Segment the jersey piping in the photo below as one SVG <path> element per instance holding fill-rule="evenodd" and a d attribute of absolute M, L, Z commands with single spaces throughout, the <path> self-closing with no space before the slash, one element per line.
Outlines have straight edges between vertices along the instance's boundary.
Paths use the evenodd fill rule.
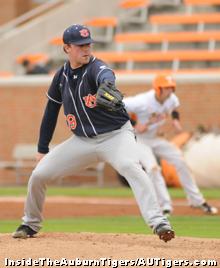
<path fill-rule="evenodd" d="M 98 87 L 98 79 L 102 71 L 106 70 L 107 69 L 111 70 L 112 72 L 112 69 L 108 67 L 103 67 L 99 72 L 97 75 L 96 80 L 96 84 Z"/>
<path fill-rule="evenodd" d="M 87 72 L 87 69 L 82 76 L 82 79 L 79 85 L 79 90 L 78 92 L 80 101 L 84 112 L 93 130 L 96 136 L 97 135 L 99 134 L 97 133 L 95 128 L 89 116 L 86 111 L 85 107 L 82 100 L 80 92 L 81 92 L 81 87 L 83 80 L 83 79 Z"/>
<path fill-rule="evenodd" d="M 71 99 L 72 99 L 75 110 L 80 122 L 83 132 L 86 137 L 88 137 L 88 136 L 85 130 L 79 114 L 78 111 L 78 110 L 76 106 L 74 98 L 71 91 L 70 87 L 68 86 L 69 94 L 70 92 Z M 64 76 L 67 82 L 67 84 L 69 85 L 68 79 L 65 73 L 63 71 L 63 76 Z M 65 71 L 65 66 L 64 69 Z"/>
<path fill-rule="evenodd" d="M 46 95 L 48 98 L 49 99 L 58 104 L 62 104 L 62 102 L 60 102 L 54 99 L 47 94 L 49 93 L 46 93 Z"/>

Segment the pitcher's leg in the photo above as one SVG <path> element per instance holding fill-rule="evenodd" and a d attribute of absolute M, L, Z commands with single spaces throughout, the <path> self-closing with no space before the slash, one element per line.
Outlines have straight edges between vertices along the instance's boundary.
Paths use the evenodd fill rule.
<path fill-rule="evenodd" d="M 155 189 L 158 201 L 164 213 L 165 211 L 168 215 L 168 213 L 172 212 L 172 204 L 170 196 L 164 179 L 161 173 L 161 171 L 156 159 L 150 147 L 140 143 L 138 143 L 138 145 L 140 156 L 141 163 L 145 170 L 147 171 Z"/>
<path fill-rule="evenodd" d="M 132 130 L 123 130 L 101 144 L 99 149 L 100 155 L 108 162 L 123 176 L 127 179 L 133 191 L 135 197 L 139 206 L 140 210 L 145 221 L 154 229 L 161 224 L 167 225 L 170 229 L 170 225 L 166 217 L 163 216 L 157 200 L 156 194 L 153 186 L 147 174 L 143 169 L 140 163 L 138 152 L 137 144 L 135 140 L 134 135 Z"/>
<path fill-rule="evenodd" d="M 70 175 L 74 172 L 91 163 L 94 158 L 94 154 L 92 152 L 92 148 L 87 144 L 77 137 L 72 137 L 61 144 L 57 146 L 42 159 L 38 164 L 32 173 L 28 185 L 28 191 L 24 211 L 23 224 L 28 226 L 35 231 L 38 232 L 41 227 L 42 215 L 42 211 L 45 198 L 46 186 L 48 182 L 56 179 Z"/>
<path fill-rule="evenodd" d="M 150 178 L 152 178 L 152 182 L 154 186 L 157 196 L 159 203 L 164 213 L 171 213 L 173 210 L 172 205 L 172 201 L 169 194 L 165 181 L 161 173 L 160 169 L 156 168 L 152 170 L 150 174 Z"/>

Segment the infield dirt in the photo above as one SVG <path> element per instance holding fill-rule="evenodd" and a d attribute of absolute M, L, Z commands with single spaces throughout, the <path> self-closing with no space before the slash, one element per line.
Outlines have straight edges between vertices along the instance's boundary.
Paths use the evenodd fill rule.
<path fill-rule="evenodd" d="M 167 243 L 159 240 L 157 236 L 147 235 L 121 234 L 104 234 L 82 233 L 73 234 L 61 233 L 42 233 L 36 238 L 24 240 L 13 240 L 9 234 L 0 235 L 0 267 L 8 267 L 4 265 L 5 258 L 16 260 L 24 258 L 26 259 L 30 258 L 34 259 L 43 258 L 48 258 L 52 260 L 64 258 L 71 260 L 78 258 L 82 260 L 92 259 L 107 258 L 119 260 L 130 260 L 138 258 L 163 258 L 166 260 L 188 260 L 191 262 L 195 260 L 214 260 L 218 262 L 218 266 L 214 266 L 219 268 L 220 262 L 220 258 L 219 254 L 220 250 L 220 240 L 210 239 L 203 239 L 183 237 L 179 237 Z M 155 265 L 153 267 L 172 267 L 161 265 L 159 266 Z M 42 267 L 52 267 L 47 265 L 46 265 Z M 204 267 L 212 267 L 207 265 Z M 112 267 L 107 265 L 106 265 L 106 267 Z M 86 265 L 80 266 L 85 267 Z"/>

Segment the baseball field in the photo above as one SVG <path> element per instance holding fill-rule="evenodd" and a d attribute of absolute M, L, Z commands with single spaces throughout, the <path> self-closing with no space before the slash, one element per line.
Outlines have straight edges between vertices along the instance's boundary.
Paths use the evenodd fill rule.
<path fill-rule="evenodd" d="M 67 260 L 78 260 L 78 266 L 84 267 L 97 265 L 85 262 L 80 264 L 81 260 L 99 260 L 103 258 L 101 266 L 114 267 L 120 266 L 119 260 L 123 260 L 121 266 L 140 266 L 155 267 L 175 267 L 180 266 L 185 267 L 189 266 L 204 267 L 220 267 L 220 214 L 215 216 L 205 215 L 198 209 L 189 207 L 181 189 L 171 189 L 170 192 L 173 200 L 174 208 L 173 215 L 169 218 L 176 233 L 176 238 L 168 243 L 159 240 L 157 236 L 152 234 L 151 229 L 144 223 L 130 189 L 125 187 L 121 188 L 58 188 L 52 187 L 48 189 L 47 197 L 44 209 L 44 222 L 42 230 L 35 238 L 24 240 L 16 240 L 11 238 L 11 234 L 19 224 L 23 211 L 26 190 L 25 186 L 15 188 L 4 188 L 0 190 L 0 217 L 1 221 L 0 250 L 0 267 L 10 267 L 10 260 L 24 261 L 29 260 L 29 264 L 23 262 L 23 266 L 35 267 L 30 261 L 47 258 L 48 263 L 42 259 L 42 267 L 61 266 L 67 266 Z M 204 196 L 209 200 L 210 204 L 220 208 L 219 189 L 208 189 L 203 191 Z M 60 260 L 65 257 L 60 265 L 48 261 Z M 185 260 L 185 263 L 178 263 L 173 260 Z M 127 261 L 138 260 L 137 264 Z M 217 263 L 210 261 L 214 259 Z M 158 263 L 155 258 L 159 258 Z"/>

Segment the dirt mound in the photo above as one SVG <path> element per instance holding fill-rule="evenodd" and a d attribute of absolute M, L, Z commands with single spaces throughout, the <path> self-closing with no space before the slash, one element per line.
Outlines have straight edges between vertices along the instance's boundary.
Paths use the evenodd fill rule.
<path fill-rule="evenodd" d="M 78 258 L 81 260 L 100 260 L 100 258 L 106 258 L 109 264 L 105 267 L 115 267 L 111 261 L 116 260 L 136 260 L 136 258 L 144 258 L 146 262 L 148 257 L 150 261 L 155 261 L 153 258 L 161 258 L 160 266 L 156 265 L 152 267 L 176 267 L 163 265 L 162 261 L 175 260 L 188 260 L 192 262 L 195 260 L 216 260 L 218 263 L 217 268 L 220 264 L 220 258 L 219 254 L 220 246 L 220 239 L 205 239 L 178 237 L 167 243 L 160 241 L 156 235 L 115 234 L 72 233 L 42 233 L 35 238 L 23 240 L 12 239 L 10 234 L 0 234 L 0 267 L 5 267 L 5 258 L 16 260 L 24 258 L 27 261 L 30 257 L 33 260 L 38 260 L 38 258 L 48 258 L 53 261 L 65 258 L 68 260 L 74 260 Z M 80 267 L 89 266 L 85 264 Z M 42 267 L 52 267 L 46 265 Z M 212 267 L 207 264 L 206 267 Z"/>

